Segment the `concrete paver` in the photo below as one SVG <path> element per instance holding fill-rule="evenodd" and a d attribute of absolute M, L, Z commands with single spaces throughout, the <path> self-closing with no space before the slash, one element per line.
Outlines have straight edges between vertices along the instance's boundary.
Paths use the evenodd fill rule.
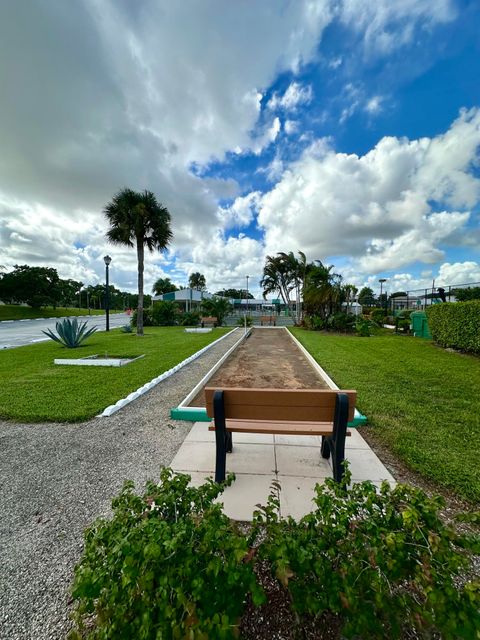
<path fill-rule="evenodd" d="M 290 515 L 297 519 L 312 510 L 316 484 L 332 476 L 331 462 L 321 458 L 320 449 L 321 438 L 316 436 L 273 436 L 261 434 L 235 434 L 233 436 L 233 453 L 227 455 L 227 472 L 236 472 L 236 481 L 226 489 L 218 501 L 223 502 L 225 512 L 231 519 L 246 521 L 251 520 L 256 504 L 266 504 L 273 480 L 278 480 L 281 486 L 280 495 L 280 512 L 283 517 Z M 208 423 L 198 421 L 192 428 L 171 464 L 174 470 L 190 474 L 194 485 L 198 486 L 207 477 L 214 477 L 215 459 L 214 433 L 208 431 Z M 352 435 L 347 439 L 346 458 L 349 462 L 353 482 L 369 480 L 379 487 L 383 479 L 395 486 L 395 480 L 357 430 L 351 429 Z"/>

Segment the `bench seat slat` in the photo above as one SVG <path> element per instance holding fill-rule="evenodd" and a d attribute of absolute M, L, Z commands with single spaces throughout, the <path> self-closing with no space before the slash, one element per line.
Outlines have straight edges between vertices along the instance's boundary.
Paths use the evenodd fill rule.
<path fill-rule="evenodd" d="M 333 424 L 326 422 L 293 422 L 286 420 L 270 420 L 266 421 L 252 420 L 236 420 L 226 419 L 226 429 L 231 432 L 242 433 L 274 434 L 281 435 L 304 435 L 327 436 L 332 435 L 333 431 Z M 215 431 L 214 421 L 209 426 L 208 431 Z M 351 431 L 347 431 L 347 436 L 351 435 Z"/>

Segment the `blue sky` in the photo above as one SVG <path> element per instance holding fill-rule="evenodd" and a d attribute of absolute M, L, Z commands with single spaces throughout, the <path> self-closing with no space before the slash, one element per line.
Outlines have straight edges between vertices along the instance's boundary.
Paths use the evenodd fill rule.
<path fill-rule="evenodd" d="M 477 2 L 454 0 L 324 0 L 226 4 L 217 0 L 168 4 L 153 0 L 139 4 L 109 0 L 85 0 L 74 5 L 56 0 L 47 3 L 13 0 L 0 6 L 0 72 L 6 98 L 0 106 L 0 129 L 4 151 L 0 167 L 1 264 L 46 264 L 57 267 L 60 275 L 93 284 L 103 280 L 103 254 L 113 255 L 111 278 L 118 287 L 136 290 L 135 252 L 107 245 L 102 208 L 122 186 L 153 190 L 172 213 L 174 240 L 167 255 L 151 255 L 146 262 L 146 290 L 159 276 L 169 275 L 177 284 L 185 283 L 192 270 L 204 272 L 210 290 L 244 286 L 246 274 L 256 294 L 266 255 L 281 251 L 305 251 L 308 259 L 334 264 L 349 283 L 378 287 L 378 278 L 387 277 L 389 291 L 441 284 L 480 281 L 479 228 L 480 204 L 480 9 Z"/>

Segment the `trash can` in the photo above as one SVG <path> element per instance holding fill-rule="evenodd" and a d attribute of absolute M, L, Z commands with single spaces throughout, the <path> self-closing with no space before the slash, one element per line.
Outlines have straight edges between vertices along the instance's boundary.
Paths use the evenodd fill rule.
<path fill-rule="evenodd" d="M 414 337 L 429 338 L 433 338 L 429 330 L 427 318 L 425 311 L 416 311 L 411 313 L 411 329 Z"/>

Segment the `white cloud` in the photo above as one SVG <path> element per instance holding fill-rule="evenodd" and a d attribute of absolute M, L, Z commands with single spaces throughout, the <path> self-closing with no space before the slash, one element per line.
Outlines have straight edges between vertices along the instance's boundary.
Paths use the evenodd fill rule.
<path fill-rule="evenodd" d="M 284 129 L 286 134 L 289 135 L 298 132 L 299 128 L 299 122 L 294 120 L 291 120 L 287 119 L 284 123 Z"/>
<path fill-rule="evenodd" d="M 385 55 L 411 42 L 414 37 L 416 28 L 430 28 L 434 25 L 450 22 L 455 18 L 456 12 L 453 0 L 378 0 L 374 2 L 367 0 L 343 0 L 337 9 L 340 20 L 362 35 L 366 55 Z"/>
<path fill-rule="evenodd" d="M 218 213 L 222 226 L 226 229 L 233 227 L 246 227 L 252 222 L 260 199 L 260 192 L 252 192 L 244 197 L 237 197 L 231 206 L 224 208 L 220 208 Z"/>
<path fill-rule="evenodd" d="M 308 104 L 313 99 L 313 91 L 311 85 L 303 86 L 297 82 L 292 82 L 282 96 L 277 93 L 275 93 L 269 101 L 267 107 L 273 110 L 281 108 L 286 111 L 295 110 L 300 105 Z"/>
<path fill-rule="evenodd" d="M 468 208 L 480 200 L 480 181 L 471 170 L 472 163 L 478 161 L 478 148 L 480 144 L 480 110 L 463 111 L 447 132 L 432 139 L 411 140 L 385 137 L 370 151 L 362 157 L 352 154 L 336 153 L 324 139 L 308 149 L 300 160 L 289 167 L 275 187 L 262 198 L 258 221 L 265 231 L 266 250 L 269 254 L 281 250 L 304 250 L 310 259 L 339 255 L 350 255 L 356 267 L 364 272 L 376 273 L 380 270 L 396 269 L 415 261 L 434 264 L 443 258 L 443 243 L 458 243 L 470 215 Z"/>
<path fill-rule="evenodd" d="M 383 110 L 382 104 L 383 100 L 382 96 L 376 95 L 369 99 L 365 105 L 365 109 L 369 114 L 374 115 L 379 113 Z"/>
<path fill-rule="evenodd" d="M 443 284 L 447 285 L 471 283 L 475 282 L 480 283 L 480 264 L 473 261 L 466 261 L 462 262 L 451 263 L 447 262 L 441 265 L 437 278 L 438 285 Z"/>

